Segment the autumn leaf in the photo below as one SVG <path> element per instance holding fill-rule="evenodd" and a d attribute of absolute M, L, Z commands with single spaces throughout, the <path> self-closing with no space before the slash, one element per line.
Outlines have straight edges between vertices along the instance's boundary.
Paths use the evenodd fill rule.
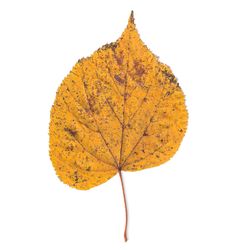
<path fill-rule="evenodd" d="M 90 57 L 79 60 L 64 80 L 58 90 L 54 104 L 51 110 L 51 118 L 49 131 L 50 139 L 50 157 L 57 174 L 61 181 L 72 187 L 82 190 L 86 190 L 101 184 L 105 182 L 118 173 L 120 177 L 122 186 L 126 211 L 126 223 L 124 236 L 126 241 L 127 213 L 126 200 L 121 171 L 136 171 L 161 165 L 172 157 L 178 149 L 186 131 L 188 115 L 186 109 L 184 95 L 177 80 L 168 66 L 160 62 L 156 56 L 143 44 L 136 29 L 132 12 L 127 26 L 121 37 L 116 42 L 105 45 L 93 53 Z"/>

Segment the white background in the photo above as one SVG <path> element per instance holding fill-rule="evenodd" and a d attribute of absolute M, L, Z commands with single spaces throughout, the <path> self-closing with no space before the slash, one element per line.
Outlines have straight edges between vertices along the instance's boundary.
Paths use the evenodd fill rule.
<path fill-rule="evenodd" d="M 249 1 L 199 1 L 158 0 L 148 1 L 91 0 L 87 1 L 6 1 L 0 1 L 0 104 L 1 112 L 0 133 L 0 169 L 0 250 L 79 249 L 97 250 L 104 249 L 115 250 L 119 249 L 200 250 L 250 250 L 250 132 L 250 100 L 250 10 Z M 48 155 L 48 129 L 50 109 L 53 103 L 58 86 L 78 59 L 89 55 L 105 43 L 114 41 L 119 37 L 126 25 L 130 12 L 133 8 L 137 27 L 145 44 L 165 63 L 170 65 L 186 95 L 187 105 L 189 112 L 189 127 L 180 149 L 173 159 L 160 167 L 133 173 L 124 173 L 129 210 L 128 243 L 123 242 L 124 212 L 121 188 L 118 176 L 113 177 L 109 182 L 87 191 L 75 190 L 61 183 L 55 174 Z"/>

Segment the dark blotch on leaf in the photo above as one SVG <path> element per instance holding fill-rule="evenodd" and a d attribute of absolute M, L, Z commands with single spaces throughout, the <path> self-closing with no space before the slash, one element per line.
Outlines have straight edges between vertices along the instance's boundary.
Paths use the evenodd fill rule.
<path fill-rule="evenodd" d="M 114 77 L 117 82 L 118 80 L 118 82 L 123 84 L 124 82 L 125 81 L 121 78 L 120 77 L 119 75 L 115 75 Z"/>
<path fill-rule="evenodd" d="M 75 137 L 77 133 L 77 131 L 71 129 L 66 127 L 65 129 L 64 127 L 64 131 L 68 132 L 71 136 Z"/>
<path fill-rule="evenodd" d="M 177 84 L 178 84 L 178 82 L 175 76 L 167 71 L 165 70 L 161 72 L 163 73 L 163 75 L 170 80 L 170 82 Z"/>

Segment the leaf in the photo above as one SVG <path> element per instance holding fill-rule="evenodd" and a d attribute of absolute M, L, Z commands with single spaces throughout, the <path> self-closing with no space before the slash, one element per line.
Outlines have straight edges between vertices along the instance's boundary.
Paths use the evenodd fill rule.
<path fill-rule="evenodd" d="M 54 104 L 51 110 L 50 133 L 50 157 L 57 174 L 60 180 L 74 188 L 86 190 L 101 184 L 105 182 L 118 173 L 122 183 L 125 206 L 126 202 L 121 171 L 136 171 L 160 165 L 170 159 L 176 152 L 186 131 L 188 115 L 186 109 L 184 95 L 174 75 L 168 66 L 159 62 L 157 57 L 143 44 L 136 29 L 132 12 L 127 26 L 121 37 L 114 43 L 107 44 L 93 53 L 91 57 L 79 60 L 59 87 Z"/>

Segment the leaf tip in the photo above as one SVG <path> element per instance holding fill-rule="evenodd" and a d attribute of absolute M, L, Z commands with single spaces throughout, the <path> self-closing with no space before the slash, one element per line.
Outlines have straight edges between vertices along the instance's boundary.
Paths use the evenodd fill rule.
<path fill-rule="evenodd" d="M 129 18 L 129 22 L 133 24 L 134 24 L 134 11 L 132 10 Z"/>

